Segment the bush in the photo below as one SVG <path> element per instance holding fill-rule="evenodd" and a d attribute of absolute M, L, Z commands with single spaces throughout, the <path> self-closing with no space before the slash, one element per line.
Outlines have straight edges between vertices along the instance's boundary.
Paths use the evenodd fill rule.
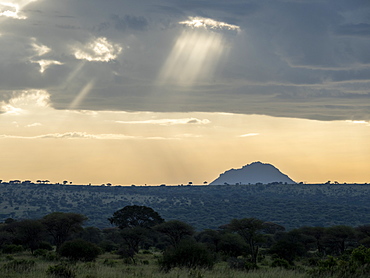
<path fill-rule="evenodd" d="M 198 268 L 212 268 L 214 264 L 215 259 L 206 247 L 202 244 L 194 242 L 195 241 L 184 240 L 176 247 L 170 247 L 164 251 L 162 258 L 159 259 L 159 264 L 162 271 L 168 271 L 172 268 L 176 267 L 193 269 Z"/>
<path fill-rule="evenodd" d="M 228 259 L 228 263 L 230 268 L 240 270 L 248 271 L 258 269 L 258 266 L 245 259 L 232 257 Z"/>
<path fill-rule="evenodd" d="M 23 245 L 19 245 L 11 244 L 10 245 L 6 245 L 4 246 L 2 251 L 4 252 L 2 253 L 8 254 L 12 254 L 17 253 L 25 251 L 24 250 L 22 246 Z"/>
<path fill-rule="evenodd" d="M 13 260 L 3 265 L 2 269 L 6 271 L 13 271 L 19 273 L 27 272 L 29 271 L 35 266 L 35 262 L 31 260 L 27 260 L 21 259 L 23 260 Z"/>
<path fill-rule="evenodd" d="M 283 259 L 278 258 L 274 259 L 271 265 L 271 267 L 279 267 L 281 268 L 290 269 L 291 267 L 288 261 L 284 259 Z"/>
<path fill-rule="evenodd" d="M 62 245 L 59 250 L 59 254 L 62 256 L 67 258 L 73 261 L 93 261 L 101 254 L 101 250 L 98 246 L 94 244 L 80 239 L 75 239 L 77 240 L 68 241 L 62 244 Z"/>
<path fill-rule="evenodd" d="M 50 243 L 43 241 L 39 243 L 38 248 L 39 249 L 50 251 L 54 250 L 53 249 L 53 247 Z"/>
<path fill-rule="evenodd" d="M 75 278 L 76 276 L 76 275 L 75 271 L 70 268 L 71 267 L 66 264 L 57 264 L 59 265 L 51 266 L 49 267 L 46 272 L 47 275 L 58 278 Z"/>
<path fill-rule="evenodd" d="M 117 250 L 118 250 L 118 245 L 116 244 L 112 241 L 108 240 L 103 240 L 105 241 L 100 242 L 98 246 L 103 250 L 106 252 L 111 252 Z"/>
<path fill-rule="evenodd" d="M 43 257 L 45 258 L 48 252 L 47 250 L 43 249 L 38 249 L 34 251 L 33 255 L 36 257 Z"/>

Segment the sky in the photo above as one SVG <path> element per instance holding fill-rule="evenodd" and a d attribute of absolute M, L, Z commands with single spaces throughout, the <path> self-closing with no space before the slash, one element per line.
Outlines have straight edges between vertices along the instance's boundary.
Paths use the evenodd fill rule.
<path fill-rule="evenodd" d="M 77 0 L 0 0 L 0 180 L 49 180 L 54 183 L 67 180 L 77 184 L 150 185 L 167 184 L 210 183 L 225 171 L 258 161 L 272 164 L 297 182 L 316 183 L 329 181 L 365 183 L 370 181 L 370 4 L 367 0 L 175 0 Z"/>

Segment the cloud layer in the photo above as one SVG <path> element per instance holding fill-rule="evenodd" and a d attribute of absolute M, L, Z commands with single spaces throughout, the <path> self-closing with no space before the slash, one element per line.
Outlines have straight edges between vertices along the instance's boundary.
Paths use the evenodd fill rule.
<path fill-rule="evenodd" d="M 325 120 L 370 120 L 370 6 L 367 0 L 348 1 L 344 0 L 313 1 L 283 0 L 272 1 L 238 0 L 189 1 L 163 0 L 154 2 L 146 0 L 135 3 L 126 0 L 105 2 L 96 0 L 62 1 L 13 0 L 0 4 L 0 101 L 5 108 L 14 94 L 42 90 L 49 94 L 51 106 L 58 109 L 108 110 L 129 111 L 182 112 L 200 111 L 266 115 Z"/>

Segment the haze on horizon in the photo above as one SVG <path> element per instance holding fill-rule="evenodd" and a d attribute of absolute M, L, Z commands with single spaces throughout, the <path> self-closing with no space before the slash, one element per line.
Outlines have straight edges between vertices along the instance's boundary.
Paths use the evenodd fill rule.
<path fill-rule="evenodd" d="M 163 0 L 154 1 L 100 0 L 59 1 L 53 0 L 0 0 L 0 180 L 30 180 L 47 179 L 53 182 L 71 181 L 82 184 L 178 184 L 211 182 L 221 173 L 232 168 L 239 168 L 254 161 L 270 163 L 297 182 L 315 183 L 329 181 L 366 183 L 370 181 L 370 16 L 370 4 L 365 0 L 331 0 L 323 1 L 289 0 L 195 1 Z"/>

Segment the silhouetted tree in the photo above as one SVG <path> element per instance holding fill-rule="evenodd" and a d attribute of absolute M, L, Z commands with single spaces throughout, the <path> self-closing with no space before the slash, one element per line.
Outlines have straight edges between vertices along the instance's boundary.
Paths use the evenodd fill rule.
<path fill-rule="evenodd" d="M 315 239 L 313 243 L 315 247 L 319 253 L 324 255 L 325 253 L 325 249 L 323 244 L 323 240 L 325 233 L 325 229 L 327 228 L 321 227 L 302 227 L 298 229 L 299 232 L 307 236 L 310 236 Z"/>
<path fill-rule="evenodd" d="M 43 217 L 41 221 L 45 226 L 47 231 L 53 238 L 55 243 L 58 250 L 62 243 L 66 241 L 71 234 L 76 233 L 82 230 L 82 226 L 83 222 L 87 220 L 87 217 L 83 215 L 75 213 L 54 212 Z"/>
<path fill-rule="evenodd" d="M 133 251 L 133 255 L 139 252 L 139 246 L 141 242 L 145 241 L 148 235 L 149 231 L 143 227 L 137 226 L 138 227 L 129 228 L 125 228 L 121 230 L 121 235 L 128 248 L 126 249 Z"/>
<path fill-rule="evenodd" d="M 330 227 L 325 229 L 325 235 L 323 239 L 325 246 L 334 253 L 339 254 L 339 255 L 344 253 L 347 247 L 351 241 L 354 241 L 355 236 L 355 232 L 354 228 L 347 226 L 341 225 L 337 226 Z"/>
<path fill-rule="evenodd" d="M 164 219 L 155 211 L 151 207 L 132 205 L 134 206 L 127 206 L 113 213 L 113 217 L 107 219 L 112 223 L 110 224 L 114 224 L 120 228 L 120 229 L 138 227 L 149 228 L 164 222 Z"/>
<path fill-rule="evenodd" d="M 190 225 L 181 221 L 177 220 L 172 220 L 165 222 L 154 227 L 155 230 L 167 236 L 171 244 L 176 247 L 180 241 L 184 238 L 188 236 L 192 236 L 194 233 L 194 228 Z"/>
<path fill-rule="evenodd" d="M 23 221 L 16 222 L 16 237 L 25 247 L 30 249 L 32 253 L 37 249 L 39 248 L 40 244 L 44 238 L 45 230 L 45 228 L 43 224 L 38 220 L 21 220 Z"/>
<path fill-rule="evenodd" d="M 159 264 L 162 271 L 168 271 L 175 267 L 192 269 L 197 268 L 212 268 L 215 261 L 215 257 L 211 253 L 203 244 L 195 242 L 194 240 L 182 240 L 176 248 L 172 246 L 166 249 L 163 254 L 162 258 L 159 259 Z"/>
<path fill-rule="evenodd" d="M 257 261 L 257 258 L 259 250 L 258 244 L 263 242 L 264 238 L 262 234 L 263 226 L 264 221 L 254 218 L 246 218 L 242 219 L 234 219 L 227 225 L 223 227 L 237 233 L 244 239 L 249 247 L 249 251 L 251 255 L 251 262 L 256 265 Z"/>
<path fill-rule="evenodd" d="M 58 251 L 60 255 L 69 259 L 73 261 L 93 261 L 98 257 L 101 252 L 101 249 L 96 245 L 90 242 L 82 240 L 83 239 L 76 239 L 71 241 L 67 241 L 61 245 Z"/>

